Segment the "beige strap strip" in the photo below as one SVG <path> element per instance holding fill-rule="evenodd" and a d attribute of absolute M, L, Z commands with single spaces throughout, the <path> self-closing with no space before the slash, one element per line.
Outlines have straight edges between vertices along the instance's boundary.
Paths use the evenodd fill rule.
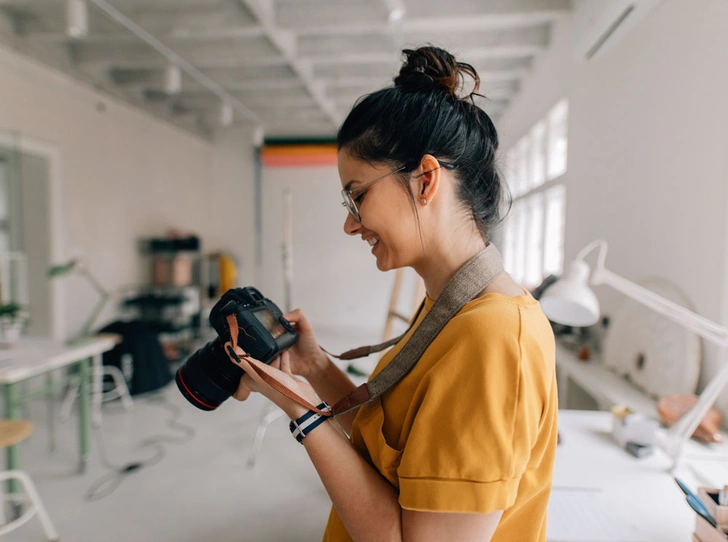
<path fill-rule="evenodd" d="M 402 334 L 389 340 L 377 345 L 365 346 L 359 347 L 345 352 L 339 355 L 333 354 L 322 347 L 320 347 L 327 355 L 342 360 L 349 360 L 358 359 L 384 350 L 398 343 L 409 331 L 416 321 L 424 306 L 424 300 L 411 320 L 411 323 L 407 330 Z"/>

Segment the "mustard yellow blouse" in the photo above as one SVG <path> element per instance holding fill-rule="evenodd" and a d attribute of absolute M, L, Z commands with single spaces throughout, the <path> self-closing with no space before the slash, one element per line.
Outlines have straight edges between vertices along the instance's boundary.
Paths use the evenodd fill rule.
<path fill-rule="evenodd" d="M 505 510 L 492 542 L 546 541 L 546 517 L 557 439 L 557 400 L 553 330 L 530 293 L 519 297 L 487 294 L 468 303 L 443 329 L 408 375 L 379 399 L 361 407 L 354 421 L 351 437 L 354 446 L 399 492 L 399 503 L 406 510 L 483 513 Z M 333 507 L 324 536 L 324 542 L 351 541 L 350 536 Z M 375 370 L 375 375 L 394 357 L 409 337 L 411 332 L 382 358 Z M 416 326 L 435 302 L 428 298 Z"/>

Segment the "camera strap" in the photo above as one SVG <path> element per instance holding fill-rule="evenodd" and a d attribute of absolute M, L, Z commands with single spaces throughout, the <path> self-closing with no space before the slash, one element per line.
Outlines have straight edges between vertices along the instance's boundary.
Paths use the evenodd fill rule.
<path fill-rule="evenodd" d="M 375 399 L 390 389 L 404 377 L 415 365 L 425 351 L 453 316 L 485 289 L 504 271 L 501 255 L 493 244 L 489 244 L 486 248 L 461 267 L 448 283 L 405 345 L 386 367 L 368 382 L 357 387 L 331 407 L 331 411 L 323 411 L 314 406 L 254 364 L 249 364 L 263 380 L 276 390 L 306 408 L 323 416 L 336 416 L 352 410 Z M 231 313 L 227 318 L 232 339 L 223 346 L 233 361 L 240 365 L 240 358 L 250 358 L 236 345 L 239 331 L 237 320 Z M 341 359 L 353 359 L 383 350 L 401 340 L 408 331 L 399 337 L 378 345 L 357 348 L 342 354 Z M 412 325 L 418 319 L 414 317 Z"/>
<path fill-rule="evenodd" d="M 251 357 L 238 346 L 237 341 L 240 329 L 236 318 L 234 314 L 229 314 L 226 318 L 230 333 L 230 340 L 224 344 L 224 348 L 230 359 L 239 366 L 242 362 L 242 358 L 248 361 L 248 365 L 257 373 L 260 378 L 274 389 L 288 398 L 314 412 L 323 416 L 332 416 L 331 412 L 327 410 L 322 410 L 310 403 L 255 364 L 250 362 Z"/>
<path fill-rule="evenodd" d="M 368 382 L 357 387 L 331 407 L 334 416 L 345 413 L 373 400 L 390 389 L 403 378 L 415 365 L 425 351 L 449 321 L 470 301 L 489 286 L 504 270 L 501 256 L 498 250 L 493 244 L 489 244 L 486 248 L 461 267 L 448 283 L 405 345 L 383 370 Z M 341 359 L 352 359 L 380 351 L 400 341 L 409 332 L 409 328 L 403 335 L 379 345 L 358 348 L 342 354 Z M 412 324 L 416 323 L 416 316 Z"/>

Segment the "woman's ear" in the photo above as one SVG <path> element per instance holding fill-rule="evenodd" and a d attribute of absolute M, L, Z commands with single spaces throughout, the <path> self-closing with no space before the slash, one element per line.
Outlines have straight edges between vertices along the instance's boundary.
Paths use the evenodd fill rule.
<path fill-rule="evenodd" d="M 413 191 L 417 203 L 421 205 L 427 205 L 434 199 L 438 191 L 441 178 L 441 167 L 438 161 L 432 155 L 426 154 L 423 157 L 419 167 L 415 172 Z"/>

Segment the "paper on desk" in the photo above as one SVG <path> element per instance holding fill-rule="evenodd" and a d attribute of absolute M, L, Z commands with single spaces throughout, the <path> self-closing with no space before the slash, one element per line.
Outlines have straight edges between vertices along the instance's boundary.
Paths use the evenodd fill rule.
<path fill-rule="evenodd" d="M 621 516 L 609 500 L 597 489 L 565 488 L 554 487 L 552 491 L 548 509 L 547 534 L 547 542 L 646 542 L 646 537 L 633 525 Z"/>

